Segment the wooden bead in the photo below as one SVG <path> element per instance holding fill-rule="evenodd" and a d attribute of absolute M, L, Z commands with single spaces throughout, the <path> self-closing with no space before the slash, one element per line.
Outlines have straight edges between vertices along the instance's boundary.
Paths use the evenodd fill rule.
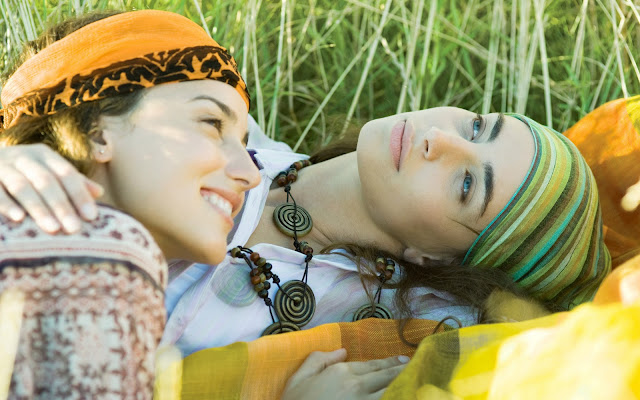
<path fill-rule="evenodd" d="M 262 274 L 259 275 L 260 282 L 265 282 L 266 278 L 266 275 L 262 273 Z"/>
<path fill-rule="evenodd" d="M 242 252 L 241 251 L 238 247 L 235 247 L 231 249 L 230 254 L 232 257 L 237 258 L 241 257 Z"/>
<path fill-rule="evenodd" d="M 266 281 L 262 283 L 264 285 L 264 289 L 268 289 L 266 290 L 270 289 L 271 285 L 268 281 Z"/>
<path fill-rule="evenodd" d="M 313 248 L 309 246 L 308 246 L 303 249 L 303 253 L 306 255 L 312 255 L 313 253 Z"/>
<path fill-rule="evenodd" d="M 259 267 L 263 267 L 266 263 L 266 259 L 262 257 L 261 257 L 254 261 L 257 266 Z"/>
<path fill-rule="evenodd" d="M 265 289 L 264 289 L 259 292 L 258 291 L 258 296 L 263 299 L 268 297 L 268 291 Z"/>
<path fill-rule="evenodd" d="M 387 280 L 391 279 L 393 273 L 390 271 L 385 271 L 385 280 Z"/>
<path fill-rule="evenodd" d="M 251 282 L 253 285 L 257 285 L 257 284 L 261 283 L 261 279 L 260 275 L 256 275 L 251 277 Z"/>
<path fill-rule="evenodd" d="M 253 252 L 249 257 L 252 262 L 256 263 L 256 262 L 260 257 L 259 253 L 255 252 Z"/>
<path fill-rule="evenodd" d="M 275 180 L 277 185 L 280 187 L 282 187 L 286 185 L 287 183 L 287 177 L 286 173 L 282 172 L 278 174 Z"/>
<path fill-rule="evenodd" d="M 390 271 L 392 273 L 396 272 L 395 271 L 395 265 L 387 265 L 385 269 L 386 271 Z"/>
<path fill-rule="evenodd" d="M 253 268 L 250 272 L 250 276 L 252 277 L 260 275 L 260 273 L 259 269 L 255 268 Z"/>
<path fill-rule="evenodd" d="M 270 272 L 272 269 L 272 264 L 269 263 L 265 263 L 264 266 L 262 266 L 263 271 L 266 272 Z"/>
<path fill-rule="evenodd" d="M 301 161 L 303 165 L 303 167 L 307 167 L 307 166 L 311 165 L 311 161 L 307 159 Z"/>
<path fill-rule="evenodd" d="M 376 260 L 376 264 L 385 264 L 386 266 L 386 260 L 382 257 L 378 257 Z"/>
<path fill-rule="evenodd" d="M 266 272 L 264 273 L 267 280 L 272 278 L 273 276 L 274 275 L 270 272 Z"/>
<path fill-rule="evenodd" d="M 254 290 L 257 292 L 259 292 L 265 289 L 264 285 L 263 283 L 259 283 L 255 285 L 254 286 Z"/>
<path fill-rule="evenodd" d="M 303 163 L 300 161 L 296 161 L 290 166 L 298 170 L 299 170 L 303 168 Z"/>
<path fill-rule="evenodd" d="M 297 179 L 297 171 L 294 169 L 292 169 L 288 171 L 287 176 L 286 178 L 289 183 L 292 183 L 296 181 Z"/>
<path fill-rule="evenodd" d="M 379 264 L 376 264 L 376 270 L 379 274 L 380 273 L 385 271 L 385 267 Z"/>

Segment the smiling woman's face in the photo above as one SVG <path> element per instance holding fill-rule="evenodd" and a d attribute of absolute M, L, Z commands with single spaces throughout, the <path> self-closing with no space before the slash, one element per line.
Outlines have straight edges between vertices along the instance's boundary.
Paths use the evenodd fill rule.
<path fill-rule="evenodd" d="M 361 130 L 357 149 L 359 174 L 368 211 L 374 223 L 414 254 L 418 254 L 434 259 L 447 259 L 464 255 L 478 235 L 506 205 L 523 181 L 532 163 L 534 152 L 534 141 L 528 126 L 517 119 L 499 114 L 480 115 L 457 108 L 443 107 L 397 115 L 368 122 Z"/>
<path fill-rule="evenodd" d="M 259 173 L 245 149 L 248 116 L 245 102 L 231 85 L 211 80 L 187 82 L 164 84 L 145 90 L 142 99 L 129 117 L 101 117 L 101 127 L 107 144 L 96 157 L 105 165 L 106 193 L 115 206 L 132 215 L 148 228 L 168 258 L 180 258 L 209 263 L 219 263 L 226 253 L 226 238 L 233 224 L 232 217 L 238 213 L 243 203 L 243 192 L 259 184 Z"/>

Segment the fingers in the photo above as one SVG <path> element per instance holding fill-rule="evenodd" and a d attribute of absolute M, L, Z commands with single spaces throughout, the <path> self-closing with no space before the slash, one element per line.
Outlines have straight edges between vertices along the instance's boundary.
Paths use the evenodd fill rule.
<path fill-rule="evenodd" d="M 0 165 L 0 174 L 5 189 L 23 208 L 34 220 L 39 227 L 45 231 L 51 233 L 57 232 L 60 228 L 60 226 L 34 189 L 29 181 L 23 174 L 8 166 Z"/>
<path fill-rule="evenodd" d="M 361 381 L 362 390 L 366 393 L 370 393 L 375 394 L 379 392 L 382 393 L 387 387 L 404 369 L 406 364 L 396 365 L 396 366 L 376 371 L 363 375 Z"/>
<path fill-rule="evenodd" d="M 318 374 L 330 366 L 341 362 L 345 360 L 347 356 L 347 353 L 345 349 L 340 349 L 330 352 L 314 352 L 310 354 L 297 371 L 290 379 L 290 383 L 295 383 L 297 381 L 303 380 Z"/>
<path fill-rule="evenodd" d="M 6 191 L 4 187 L 0 184 L 0 214 L 6 217 L 15 222 L 19 222 L 23 220 L 26 214 L 9 196 Z"/>
<path fill-rule="evenodd" d="M 362 375 L 377 371 L 384 370 L 394 367 L 406 364 L 410 359 L 406 356 L 396 356 L 383 359 L 374 360 L 359 362 L 352 362 L 348 363 L 351 372 L 357 375 Z"/>

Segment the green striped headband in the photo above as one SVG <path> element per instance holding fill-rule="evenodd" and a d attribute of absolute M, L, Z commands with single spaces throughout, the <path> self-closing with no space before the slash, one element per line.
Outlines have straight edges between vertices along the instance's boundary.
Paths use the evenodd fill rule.
<path fill-rule="evenodd" d="M 527 124 L 532 132 L 535 144 L 534 160 L 523 182 L 506 206 L 480 234 L 464 257 L 463 264 L 478 267 L 497 268 L 511 276 L 514 281 L 536 298 L 544 302 L 553 302 L 567 309 L 592 299 L 599 285 L 611 269 L 610 255 L 603 241 L 602 222 L 596 183 L 590 169 L 576 147 L 563 135 L 522 115 L 508 114 Z"/>

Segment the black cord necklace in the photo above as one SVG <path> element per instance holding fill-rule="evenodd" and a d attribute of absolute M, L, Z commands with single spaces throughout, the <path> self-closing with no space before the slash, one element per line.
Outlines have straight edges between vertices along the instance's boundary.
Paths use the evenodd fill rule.
<path fill-rule="evenodd" d="M 231 256 L 237 258 L 243 258 L 250 269 L 250 274 L 251 281 L 258 296 L 263 299 L 269 311 L 272 322 L 263 332 L 261 336 L 296 331 L 310 322 L 314 315 L 316 306 L 315 295 L 307 283 L 309 263 L 313 257 L 313 249 L 306 241 L 299 241 L 299 237 L 303 237 L 311 231 L 313 224 L 310 214 L 303 208 L 297 204 L 291 192 L 291 184 L 296 181 L 299 170 L 312 164 L 309 160 L 296 161 L 286 170 L 279 173 L 275 179 L 276 184 L 284 189 L 287 195 L 285 203 L 279 205 L 274 209 L 273 216 L 274 224 L 284 234 L 293 238 L 294 249 L 305 255 L 305 268 L 301 280 L 292 280 L 280 285 L 280 278 L 272 272 L 273 266 L 256 252 L 242 246 L 237 246 L 229 251 Z M 395 270 L 395 263 L 391 260 L 380 257 L 376 261 L 376 269 L 380 283 L 374 298 L 377 302 L 373 305 L 368 303 L 359 308 L 354 315 L 353 321 L 369 317 L 388 319 L 392 318 L 391 312 L 384 306 L 380 304 L 381 292 L 384 283 L 390 279 Z M 273 302 L 269 297 L 268 291 L 271 287 L 270 279 L 278 288 Z M 274 311 L 279 320 L 275 320 Z"/>

